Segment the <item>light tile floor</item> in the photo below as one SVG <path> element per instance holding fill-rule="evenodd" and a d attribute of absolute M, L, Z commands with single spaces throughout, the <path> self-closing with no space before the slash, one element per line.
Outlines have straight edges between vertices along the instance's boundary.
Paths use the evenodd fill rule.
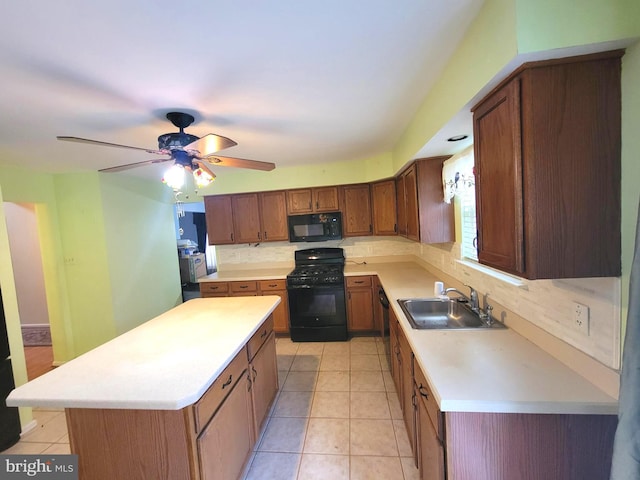
<path fill-rule="evenodd" d="M 33 408 L 33 416 L 37 423 L 36 427 L 23 435 L 18 443 L 1 453 L 5 454 L 70 454 L 69 442 L 64 411 L 61 409 L 55 409 Z"/>
<path fill-rule="evenodd" d="M 409 442 L 398 400 L 380 338 L 358 337 L 347 342 L 297 343 L 285 338 L 277 338 L 277 348 L 280 389 L 245 473 L 244 480 L 321 480 L 361 480 L 368 479 L 410 480 L 419 479 L 418 471 L 413 464 Z"/>
<path fill-rule="evenodd" d="M 277 350 L 280 388 L 244 476 L 244 480 L 348 480 L 418 480 L 418 470 L 414 467 L 408 438 L 398 400 L 380 338 L 358 337 L 346 342 L 298 343 L 286 338 L 277 338 Z M 35 408 L 33 412 L 38 427 L 25 434 L 17 444 L 1 453 L 12 454 L 69 454 L 69 442 L 63 410 Z"/>

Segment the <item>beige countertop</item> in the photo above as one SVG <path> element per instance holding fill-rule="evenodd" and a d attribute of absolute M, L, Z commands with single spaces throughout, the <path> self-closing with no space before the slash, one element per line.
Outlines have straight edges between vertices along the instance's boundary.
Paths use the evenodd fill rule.
<path fill-rule="evenodd" d="M 281 301 L 279 296 L 192 299 L 36 379 L 12 391 L 6 401 L 9 406 L 84 408 L 148 409 L 177 410 L 194 403 L 200 398 Z"/>
<path fill-rule="evenodd" d="M 564 364 L 512 329 L 496 330 L 414 330 L 397 303 L 397 299 L 429 297 L 433 296 L 433 283 L 438 279 L 418 264 L 413 262 L 356 264 L 348 261 L 345 267 L 345 275 L 377 275 L 414 353 L 417 364 L 424 372 L 442 411 L 562 414 L 617 414 L 617 401 Z M 290 269 L 225 272 L 204 281 L 241 280 L 268 278 L 285 278 Z"/>

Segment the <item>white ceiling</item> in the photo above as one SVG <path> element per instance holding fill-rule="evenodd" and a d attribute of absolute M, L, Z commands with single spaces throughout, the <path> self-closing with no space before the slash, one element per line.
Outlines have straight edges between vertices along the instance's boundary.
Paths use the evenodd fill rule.
<path fill-rule="evenodd" d="M 64 135 L 155 149 L 158 135 L 177 130 L 163 116 L 174 109 L 194 114 L 196 121 L 186 132 L 199 136 L 212 132 L 232 138 L 239 144 L 220 154 L 273 162 L 283 166 L 364 158 L 392 150 L 482 4 L 482 0 L 328 0 L 312 2 L 297 0 L 260 1 L 176 0 L 63 0 L 21 0 L 5 3 L 0 38 L 0 112 L 0 163 L 40 168 L 44 172 L 89 171 L 153 158 L 145 152 L 61 142 L 54 137 Z M 140 166 L 134 173 L 145 175 L 153 168 Z"/>

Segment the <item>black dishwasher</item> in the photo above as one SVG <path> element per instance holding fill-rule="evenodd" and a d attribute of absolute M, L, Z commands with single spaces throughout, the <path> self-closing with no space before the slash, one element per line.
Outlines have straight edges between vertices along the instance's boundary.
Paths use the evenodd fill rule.
<path fill-rule="evenodd" d="M 379 300 L 382 307 L 382 311 L 383 315 L 382 317 L 383 323 L 381 333 L 384 346 L 385 357 L 390 368 L 391 365 L 390 358 L 390 338 L 389 315 L 389 310 L 390 306 L 389 301 L 382 287 L 379 287 Z"/>

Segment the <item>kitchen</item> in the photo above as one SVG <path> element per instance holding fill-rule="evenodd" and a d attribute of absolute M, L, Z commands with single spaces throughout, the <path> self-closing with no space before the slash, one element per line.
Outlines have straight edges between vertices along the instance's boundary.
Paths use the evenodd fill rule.
<path fill-rule="evenodd" d="M 75 257 L 81 263 L 63 267 L 69 277 L 68 292 L 54 292 L 52 327 L 58 337 L 58 358 L 63 361 L 90 349 L 173 306 L 179 296 L 178 280 L 156 281 L 165 278 L 175 278 L 176 265 L 171 264 L 170 255 L 176 256 L 160 233 L 172 219 L 168 207 L 161 219 L 156 212 L 169 204 L 162 190 L 135 180 L 126 181 L 103 178 L 91 173 L 55 177 L 35 172 L 27 183 L 20 168 L 3 167 L 1 181 L 3 200 L 42 203 L 52 211 L 62 210 L 56 216 L 49 212 L 48 222 L 52 230 L 61 234 L 49 237 L 49 250 L 61 256 Z M 532 319 L 554 326 L 545 309 L 563 313 L 567 322 L 566 303 L 574 300 L 575 293 L 579 303 L 590 305 L 590 292 L 606 292 L 621 312 L 617 315 L 606 312 L 607 318 L 613 318 L 607 334 L 611 339 L 603 353 L 610 365 L 614 365 L 615 328 L 620 327 L 618 319 L 625 318 L 637 195 L 632 179 L 638 177 L 633 152 L 637 151 L 637 142 L 632 133 L 638 114 L 633 86 L 638 83 L 637 46 L 631 46 L 623 58 L 623 99 L 622 206 L 623 270 L 620 282 L 604 280 L 604 284 L 582 286 L 582 281 L 568 282 L 540 281 L 524 282 L 529 289 L 504 284 L 455 261 L 458 257 L 455 244 L 449 250 L 402 240 L 355 239 L 346 243 L 347 257 L 359 259 L 374 254 L 381 257 L 398 252 L 408 255 L 417 255 L 461 283 L 470 283 L 482 291 L 508 290 L 500 299 L 523 299 L 510 307 L 523 315 L 530 311 Z M 505 4 L 489 1 L 464 46 L 459 51 L 450 70 L 445 70 L 438 88 L 455 85 L 453 68 L 465 64 L 478 75 L 459 88 L 466 92 L 466 99 L 472 97 L 514 57 L 513 51 L 501 52 L 510 42 L 493 43 L 490 49 L 496 56 L 488 67 L 482 59 L 486 58 L 486 43 L 492 41 L 484 22 Z M 356 164 L 302 169 L 277 169 L 269 179 L 271 189 L 367 182 L 391 176 L 402 167 L 403 160 L 394 161 L 386 157 Z M 571 40 L 534 38 L 536 15 L 530 19 L 521 13 L 521 49 L 525 51 L 564 47 L 637 36 L 638 32 L 623 25 L 605 32 L 591 25 L 576 25 Z M 439 95 L 437 89 L 432 98 L 428 99 L 416 123 L 409 127 L 397 149 L 398 158 L 410 158 L 419 142 L 436 134 L 442 124 L 440 119 L 460 109 L 456 95 Z M 259 247 L 236 246 L 220 247 L 221 264 L 241 264 L 244 259 L 259 265 L 266 258 L 291 264 L 293 255 L 264 244 Z M 231 175 L 215 184 L 215 194 L 263 191 L 266 176 Z M 129 228 L 134 237 L 120 240 L 116 233 L 122 226 L 120 212 L 133 206 L 138 207 L 130 223 L 149 226 L 144 236 Z M 131 275 L 143 286 L 142 294 L 152 298 L 164 298 L 153 305 L 143 305 L 125 288 Z M 153 249 L 158 253 L 153 260 L 141 258 L 131 246 L 149 241 L 148 231 L 155 231 Z M 110 244 L 92 234 L 73 228 L 89 222 L 105 232 Z M 602 371 L 606 389 L 616 388 L 609 372 L 616 368 L 597 365 L 593 369 Z M 81 319 L 95 315 L 96 310 L 102 310 L 100 321 L 90 329 Z M 95 270 L 93 285 L 83 281 L 81 269 Z M 10 322 L 18 315 L 11 302 L 5 302 Z M 441 115 L 436 112 L 436 98 L 449 102 Z M 2 282 L 4 292 L 11 275 L 4 262 Z M 555 325 L 561 329 L 552 337 L 564 339 L 571 336 L 561 326 Z M 115 290 L 116 297 L 126 299 L 123 303 L 113 304 L 108 291 Z M 82 201 L 90 213 L 73 210 Z M 95 193 L 102 188 L 110 202 L 104 201 Z M 499 25 L 508 30 L 513 25 L 504 18 Z M 141 265 L 145 267 L 131 272 L 124 265 Z M 561 19 L 573 18 L 567 10 L 556 17 Z M 600 346 L 586 345 L 590 352 L 602 351 Z M 79 301 L 83 297 L 93 300 L 92 306 Z M 49 273 L 55 278 L 59 275 L 53 266 Z M 379 174 L 375 167 L 381 163 L 385 166 Z M 135 192 L 150 192 L 143 199 Z M 551 14 L 546 12 L 545 20 L 550 21 Z M 553 304 L 546 308 L 548 298 Z"/>

